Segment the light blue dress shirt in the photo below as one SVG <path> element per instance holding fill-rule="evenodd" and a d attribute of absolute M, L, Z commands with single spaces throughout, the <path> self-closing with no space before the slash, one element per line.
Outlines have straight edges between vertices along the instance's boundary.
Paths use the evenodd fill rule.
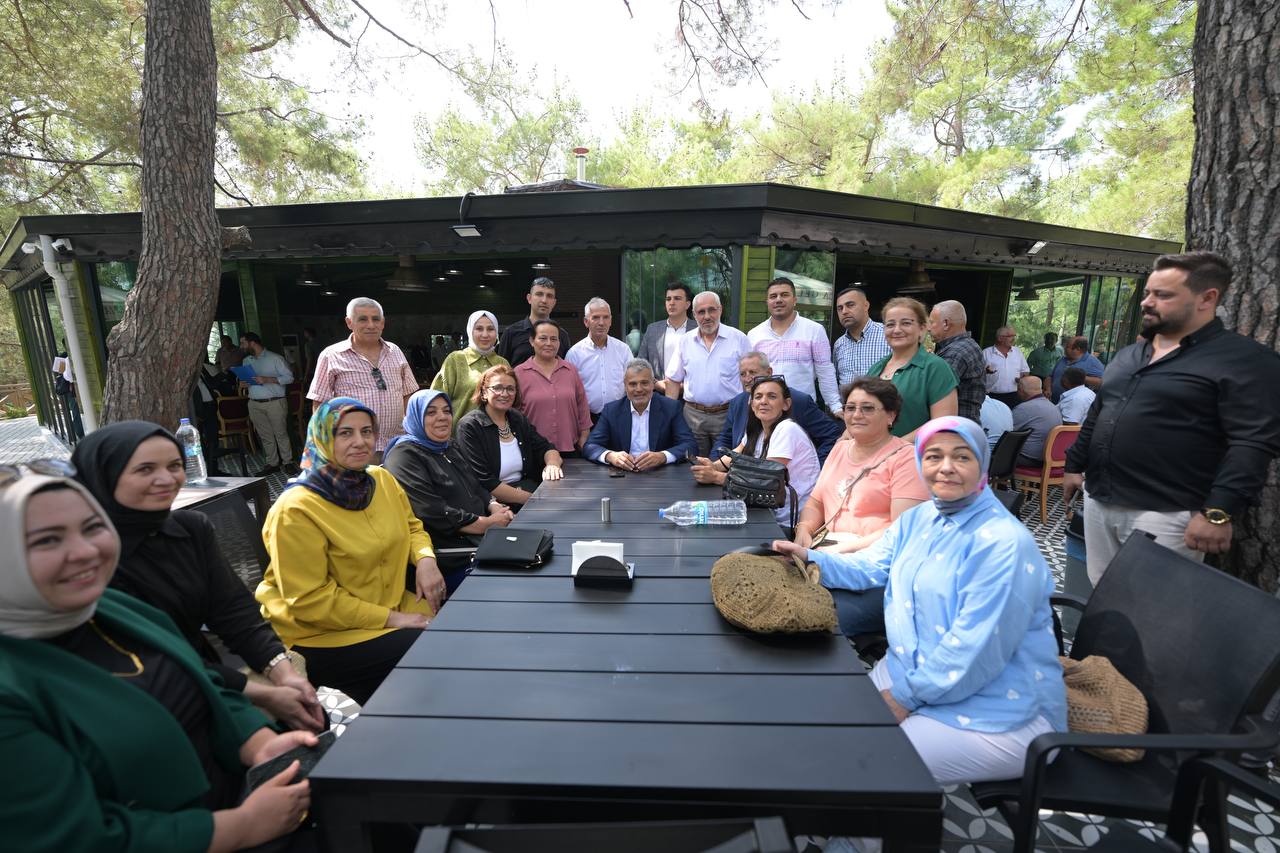
<path fill-rule="evenodd" d="M 929 501 L 904 512 L 869 549 L 848 555 L 809 550 L 809 559 L 819 565 L 825 587 L 859 590 L 885 585 L 885 621 L 889 646 L 886 659 L 895 700 L 908 710 L 960 729 L 989 733 L 1017 730 L 1042 715 L 1056 731 L 1066 731 L 1066 700 L 1049 602 L 1055 583 L 1029 531 L 1005 510 L 989 489 L 983 489 L 972 505 L 945 516 Z"/>
<path fill-rule="evenodd" d="M 248 384 L 248 397 L 254 400 L 270 400 L 284 397 L 286 393 L 286 386 L 293 381 L 293 375 L 287 363 L 280 355 L 265 349 L 260 356 L 248 356 L 244 359 L 243 364 L 252 366 L 256 376 L 274 377 L 278 382 L 265 384 L 253 383 Z"/>

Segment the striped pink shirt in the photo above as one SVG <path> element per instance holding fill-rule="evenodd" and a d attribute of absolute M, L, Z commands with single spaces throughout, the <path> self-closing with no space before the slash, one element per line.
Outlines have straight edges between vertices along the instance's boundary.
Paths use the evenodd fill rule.
<path fill-rule="evenodd" d="M 382 451 L 390 439 L 404 432 L 402 425 L 405 412 L 405 398 L 418 390 L 419 385 L 402 351 L 394 344 L 384 340 L 376 367 L 386 387 L 381 390 L 373 372 L 375 365 L 355 351 L 349 338 L 327 347 L 318 356 L 314 377 L 307 398 L 317 402 L 324 402 L 335 397 L 346 396 L 360 401 L 374 411 L 378 421 L 377 451 Z"/>

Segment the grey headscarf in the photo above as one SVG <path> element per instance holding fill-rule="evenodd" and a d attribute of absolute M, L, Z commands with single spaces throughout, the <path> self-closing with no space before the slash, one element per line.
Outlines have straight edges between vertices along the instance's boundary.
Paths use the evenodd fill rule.
<path fill-rule="evenodd" d="M 70 489 L 81 495 L 95 512 L 99 514 L 119 544 L 119 539 L 109 517 L 89 491 L 81 484 L 71 479 L 28 474 L 0 490 L 0 534 L 2 541 L 11 543 L 0 552 L 0 634 L 25 639 L 42 639 L 61 635 L 83 624 L 95 614 L 97 602 L 75 611 L 60 611 L 53 609 L 36 587 L 30 573 L 26 545 L 26 510 L 32 496 L 42 488 L 53 485 Z"/>

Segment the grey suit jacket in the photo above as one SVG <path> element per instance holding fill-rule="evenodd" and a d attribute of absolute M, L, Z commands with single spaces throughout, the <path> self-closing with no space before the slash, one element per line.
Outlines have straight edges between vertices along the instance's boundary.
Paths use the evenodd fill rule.
<path fill-rule="evenodd" d="M 664 354 L 664 337 L 667 320 L 651 323 L 646 329 L 637 356 L 647 360 L 653 365 L 655 373 L 655 379 L 663 379 L 665 375 Z M 697 323 L 691 318 L 687 318 L 684 328 L 686 332 L 697 327 Z"/>

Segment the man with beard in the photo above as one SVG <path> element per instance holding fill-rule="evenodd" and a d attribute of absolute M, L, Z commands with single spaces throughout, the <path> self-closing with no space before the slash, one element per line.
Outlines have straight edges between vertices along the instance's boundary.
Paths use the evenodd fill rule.
<path fill-rule="evenodd" d="M 1085 533 L 1089 579 L 1096 584 L 1121 545 L 1135 529 L 1152 534 L 1159 543 L 1195 559 L 1230 549 L 1233 519 L 1257 499 L 1271 461 L 1280 451 L 1280 354 L 1251 339 L 1225 329 L 1214 313 L 1233 276 L 1225 259 L 1208 251 L 1158 257 L 1143 291 L 1141 340 L 1115 353 L 1078 438 L 1066 456 L 1064 502 L 1080 487 L 1085 491 Z"/>

